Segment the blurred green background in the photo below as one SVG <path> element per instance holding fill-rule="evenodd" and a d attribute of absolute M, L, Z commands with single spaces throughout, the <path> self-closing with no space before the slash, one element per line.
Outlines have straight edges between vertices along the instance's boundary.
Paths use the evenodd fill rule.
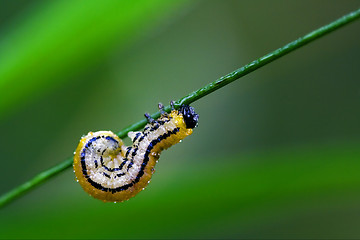
<path fill-rule="evenodd" d="M 123 203 L 104 203 L 87 195 L 75 181 L 73 171 L 69 169 L 0 210 L 0 238 L 103 238 L 342 238 L 360 238 L 360 107 L 360 20 L 288 55 L 192 104 L 200 115 L 200 122 L 193 135 L 167 151 L 163 152 L 150 185 L 133 199 Z M 143 118 L 143 112 L 155 112 L 158 102 L 168 103 L 181 97 L 273 50 L 360 7 L 359 1 L 249 1 L 186 1 L 148 0 L 130 1 L 1 1 L 0 6 L 0 107 L 1 195 L 41 172 L 71 156 L 81 136 L 89 131 L 104 130 L 117 131 Z"/>

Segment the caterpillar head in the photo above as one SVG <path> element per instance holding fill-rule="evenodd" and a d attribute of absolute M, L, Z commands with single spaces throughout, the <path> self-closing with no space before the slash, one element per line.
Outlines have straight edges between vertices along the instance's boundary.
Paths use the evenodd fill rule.
<path fill-rule="evenodd" d="M 186 125 L 186 128 L 191 128 L 191 129 L 196 127 L 198 123 L 199 114 L 198 116 L 197 112 L 196 114 L 194 108 L 188 105 L 184 105 L 180 107 L 179 112 L 180 113 L 183 115 L 184 121 Z"/>

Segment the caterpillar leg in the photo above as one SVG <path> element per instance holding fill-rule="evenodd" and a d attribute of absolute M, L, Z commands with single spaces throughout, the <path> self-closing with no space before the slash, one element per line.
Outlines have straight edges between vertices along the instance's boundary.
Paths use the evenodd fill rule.
<path fill-rule="evenodd" d="M 174 101 L 172 99 L 170 102 L 171 109 L 172 111 L 175 110 Z"/>
<path fill-rule="evenodd" d="M 155 121 L 150 115 L 149 113 L 145 113 L 144 115 L 148 122 L 149 123 L 154 123 Z"/>
<path fill-rule="evenodd" d="M 161 102 L 160 104 L 159 102 L 158 107 L 160 111 L 161 115 L 165 115 L 166 114 L 164 110 L 164 106 Z"/>

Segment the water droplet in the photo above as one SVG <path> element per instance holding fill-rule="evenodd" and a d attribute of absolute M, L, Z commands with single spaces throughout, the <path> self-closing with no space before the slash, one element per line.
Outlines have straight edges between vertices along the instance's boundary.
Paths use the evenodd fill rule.
<path fill-rule="evenodd" d="M 76 151 L 74 151 L 73 153 L 75 156 L 76 152 Z"/>
<path fill-rule="evenodd" d="M 114 203 L 117 203 L 115 200 Z"/>
<path fill-rule="evenodd" d="M 182 141 L 183 140 L 178 141 L 181 143 Z"/>

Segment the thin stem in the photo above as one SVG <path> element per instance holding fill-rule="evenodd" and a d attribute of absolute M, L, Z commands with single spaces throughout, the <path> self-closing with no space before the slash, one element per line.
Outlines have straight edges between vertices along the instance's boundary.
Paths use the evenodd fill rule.
<path fill-rule="evenodd" d="M 299 38 L 292 42 L 240 68 L 197 90 L 191 93 L 175 102 L 175 108 L 178 108 L 182 105 L 189 104 L 234 81 L 287 54 L 331 32 L 343 26 L 352 22 L 360 17 L 360 9 L 357 10 L 346 15 L 304 36 Z M 61 163 L 39 174 L 29 181 L 17 187 L 0 197 L 0 207 L 1 207 L 50 178 L 72 166 L 73 158 L 69 158 Z M 126 137 L 128 132 L 138 130 L 144 127 L 147 122 L 145 118 L 129 126 L 118 133 L 119 137 L 122 138 Z M 160 112 L 157 112 L 151 115 L 152 118 L 156 119 L 160 116 Z M 166 106 L 163 111 L 170 112 L 171 108 L 170 106 Z"/>
<path fill-rule="evenodd" d="M 63 171 L 68 168 L 72 165 L 73 159 L 69 158 L 57 165 L 47 170 L 40 173 L 30 180 L 24 183 L 10 191 L 0 197 L 0 207 L 1 207 L 28 191 L 33 188 L 42 183 L 48 179 Z"/>

